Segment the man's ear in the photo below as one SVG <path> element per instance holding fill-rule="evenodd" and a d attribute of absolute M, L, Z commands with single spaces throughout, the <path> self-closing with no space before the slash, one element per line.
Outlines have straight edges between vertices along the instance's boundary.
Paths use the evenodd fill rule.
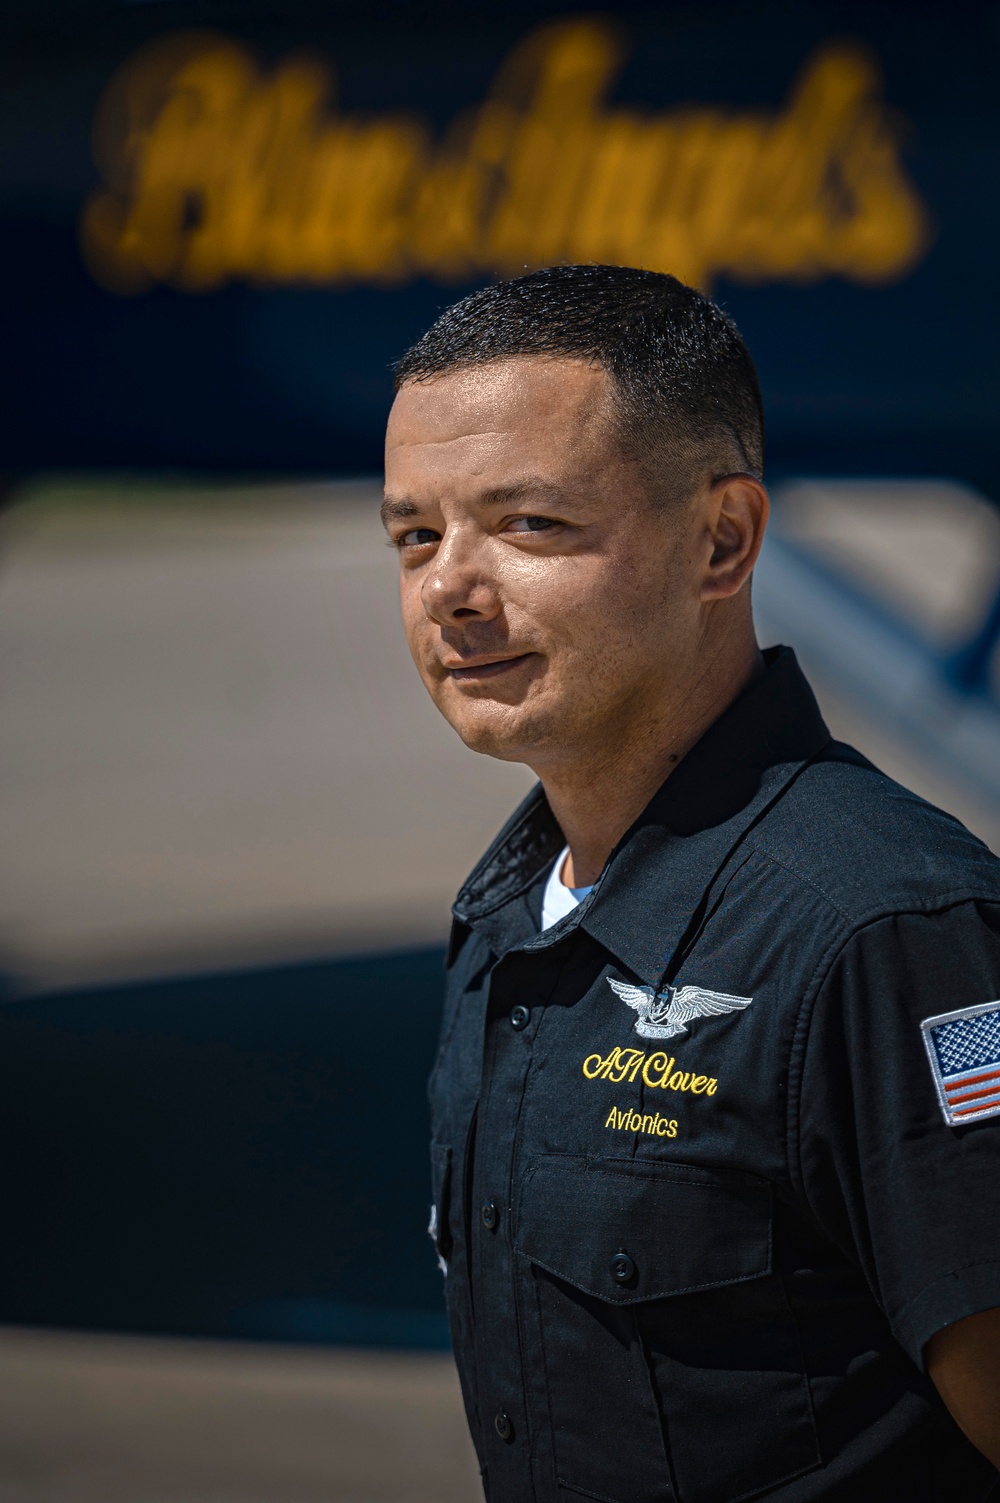
<path fill-rule="evenodd" d="M 707 543 L 711 548 L 702 583 L 701 598 L 705 600 L 730 598 L 740 590 L 750 575 L 759 554 L 769 514 L 769 497 L 762 483 L 747 473 L 737 473 L 719 477 L 711 485 L 706 516 Z"/>

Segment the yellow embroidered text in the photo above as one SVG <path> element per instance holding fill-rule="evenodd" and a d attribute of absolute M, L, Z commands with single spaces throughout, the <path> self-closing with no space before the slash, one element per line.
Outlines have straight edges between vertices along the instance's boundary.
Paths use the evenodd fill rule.
<path fill-rule="evenodd" d="M 716 1078 L 674 1068 L 677 1060 L 660 1050 L 648 1055 L 634 1048 L 623 1049 L 616 1047 L 605 1057 L 599 1054 L 591 1054 L 583 1062 L 582 1071 L 587 1079 L 605 1079 L 617 1084 L 625 1081 L 634 1082 L 638 1076 L 647 1087 L 701 1095 L 715 1095 L 718 1083 Z"/>
<path fill-rule="evenodd" d="M 605 1123 L 606 1128 L 628 1131 L 672 1139 L 677 1136 L 678 1124 L 676 1120 L 664 1117 L 659 1113 L 652 1115 L 645 1115 L 633 1110 L 620 1110 L 613 1106 Z"/>

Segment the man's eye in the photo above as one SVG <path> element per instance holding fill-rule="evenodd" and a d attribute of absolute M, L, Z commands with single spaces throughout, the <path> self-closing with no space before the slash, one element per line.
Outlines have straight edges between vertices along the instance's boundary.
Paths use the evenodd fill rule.
<path fill-rule="evenodd" d="M 509 525 L 509 530 L 517 532 L 530 532 L 534 533 L 547 530 L 558 525 L 553 519 L 541 516 L 526 516 L 515 518 Z"/>
<path fill-rule="evenodd" d="M 399 536 L 396 541 L 398 546 L 417 547 L 429 544 L 438 540 L 438 533 L 428 528 L 415 528 Z"/>

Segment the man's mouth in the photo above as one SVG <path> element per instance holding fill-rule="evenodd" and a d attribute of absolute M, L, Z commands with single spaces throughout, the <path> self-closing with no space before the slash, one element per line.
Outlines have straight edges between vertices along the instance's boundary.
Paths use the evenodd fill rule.
<path fill-rule="evenodd" d="M 503 658 L 493 657 L 467 660 L 455 665 L 444 664 L 450 677 L 458 682 L 488 679 L 500 676 L 522 665 L 537 654 L 529 652 Z"/>

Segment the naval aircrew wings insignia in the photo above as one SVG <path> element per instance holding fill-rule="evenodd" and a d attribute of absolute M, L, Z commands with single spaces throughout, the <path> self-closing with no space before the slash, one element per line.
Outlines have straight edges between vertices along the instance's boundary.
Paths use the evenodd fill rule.
<path fill-rule="evenodd" d="M 686 1032 L 688 1023 L 699 1017 L 719 1015 L 748 1008 L 754 999 L 711 991 L 695 986 L 667 987 L 658 993 L 650 985 L 636 986 L 608 977 L 608 984 L 624 1002 L 638 1013 L 635 1025 L 636 1033 L 645 1038 L 667 1038 Z"/>

